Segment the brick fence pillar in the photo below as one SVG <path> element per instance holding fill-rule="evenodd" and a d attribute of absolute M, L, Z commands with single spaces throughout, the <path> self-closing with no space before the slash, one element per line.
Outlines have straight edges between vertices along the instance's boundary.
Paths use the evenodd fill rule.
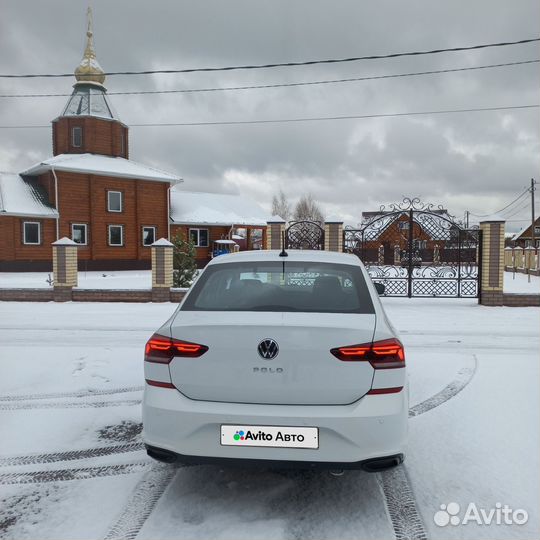
<path fill-rule="evenodd" d="M 173 255 L 174 245 L 163 237 L 152 244 L 151 249 L 152 275 L 152 302 L 166 302 L 170 301 L 170 290 L 173 285 Z"/>
<path fill-rule="evenodd" d="M 343 252 L 343 221 L 338 218 L 328 218 L 325 222 L 324 226 L 325 236 L 325 251 L 334 251 Z"/>
<path fill-rule="evenodd" d="M 78 274 L 77 270 L 78 264 L 78 257 L 77 252 L 78 244 L 66 237 L 64 237 L 52 243 L 53 249 L 53 300 L 59 302 L 72 301 L 72 288 L 78 286 Z"/>
<path fill-rule="evenodd" d="M 480 290 L 480 302 L 482 305 L 495 306 L 499 306 L 503 305 L 504 252 L 504 238 L 505 224 L 504 220 L 492 220 L 480 222 L 480 227 L 482 231 L 482 262 Z"/>
<path fill-rule="evenodd" d="M 266 236 L 267 234 L 266 243 L 267 249 L 274 250 L 281 250 L 283 247 L 283 239 L 285 231 L 285 221 L 276 216 L 276 220 L 270 221 L 267 222 L 267 227 Z"/>

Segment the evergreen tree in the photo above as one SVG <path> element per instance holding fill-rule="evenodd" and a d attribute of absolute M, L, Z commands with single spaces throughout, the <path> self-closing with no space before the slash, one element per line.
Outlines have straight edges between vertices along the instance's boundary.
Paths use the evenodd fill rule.
<path fill-rule="evenodd" d="M 189 287 L 197 274 L 196 258 L 196 249 L 194 244 L 188 237 L 187 239 L 180 235 L 176 235 L 171 240 L 174 246 L 173 255 L 173 287 Z"/>

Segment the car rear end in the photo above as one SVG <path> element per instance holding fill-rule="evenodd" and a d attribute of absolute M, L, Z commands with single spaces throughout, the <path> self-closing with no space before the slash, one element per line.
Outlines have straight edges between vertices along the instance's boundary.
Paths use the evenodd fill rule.
<path fill-rule="evenodd" d="M 145 358 L 145 389 L 143 409 L 143 438 L 150 455 L 159 459 L 189 462 L 236 461 L 311 467 L 380 469 L 399 463 L 402 458 L 407 435 L 408 394 L 403 347 L 385 314 L 369 277 L 356 257 L 328 252 L 290 251 L 287 258 L 270 251 L 219 257 L 208 265 L 173 316 L 147 343 Z"/>

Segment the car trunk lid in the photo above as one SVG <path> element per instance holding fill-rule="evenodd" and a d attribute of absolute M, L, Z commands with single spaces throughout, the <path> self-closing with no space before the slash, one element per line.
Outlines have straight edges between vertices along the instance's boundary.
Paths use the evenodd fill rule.
<path fill-rule="evenodd" d="M 361 398 L 371 388 L 374 372 L 369 362 L 344 362 L 331 355 L 330 350 L 336 347 L 373 341 L 376 314 L 358 314 L 274 312 L 221 312 L 181 311 L 171 325 L 171 337 L 205 345 L 210 349 L 199 358 L 174 358 L 169 366 L 172 381 L 178 390 L 191 399 L 228 402 L 263 404 L 300 404 L 327 405 L 348 404 Z M 259 353 L 259 344 L 266 339 L 274 340 L 280 350 L 274 358 L 266 359 Z"/>

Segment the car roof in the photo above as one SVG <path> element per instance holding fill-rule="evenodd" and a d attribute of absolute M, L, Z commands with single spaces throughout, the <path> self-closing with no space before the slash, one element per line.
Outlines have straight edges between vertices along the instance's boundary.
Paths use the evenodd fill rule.
<path fill-rule="evenodd" d="M 356 255 L 338 252 L 318 250 L 298 250 L 291 249 L 286 250 L 288 257 L 280 257 L 281 250 L 257 250 L 243 251 L 232 254 L 218 256 L 211 260 L 209 265 L 226 263 L 243 262 L 284 261 L 326 262 L 326 263 L 349 264 L 359 265 L 359 260 Z"/>

